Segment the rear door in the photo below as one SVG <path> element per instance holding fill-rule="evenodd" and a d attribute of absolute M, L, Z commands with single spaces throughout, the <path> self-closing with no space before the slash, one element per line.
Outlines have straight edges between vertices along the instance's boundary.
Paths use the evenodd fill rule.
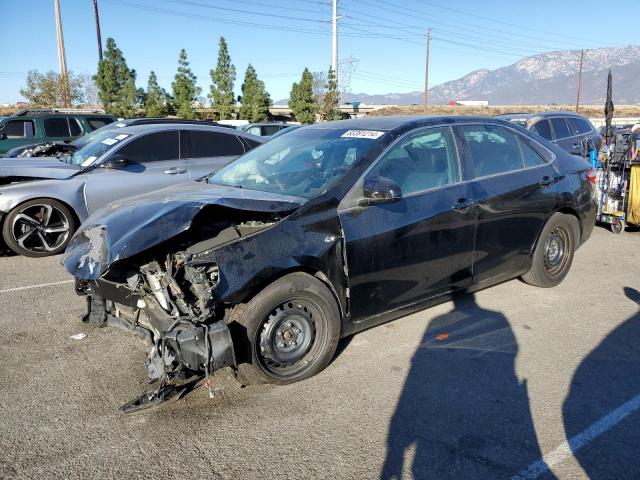
<path fill-rule="evenodd" d="M 478 206 L 478 219 L 473 269 L 474 282 L 486 280 L 502 275 L 511 276 L 520 272 L 527 266 L 530 253 L 543 226 L 558 201 L 558 175 L 551 165 L 542 157 L 543 147 L 512 129 L 496 125 L 478 124 L 457 127 L 461 142 L 464 161 L 470 176 Z"/>
<path fill-rule="evenodd" d="M 195 180 L 218 170 L 244 153 L 245 149 L 242 143 L 232 130 L 228 133 L 194 129 L 181 131 L 185 136 L 185 141 L 183 141 L 183 151 L 187 149 L 189 176 L 191 180 Z"/>
<path fill-rule="evenodd" d="M 574 133 L 571 125 L 568 123 L 566 118 L 562 117 L 549 118 L 555 134 L 555 142 L 559 147 L 572 154 L 576 155 L 580 155 L 582 151 L 581 138 Z"/>
<path fill-rule="evenodd" d="M 53 116 L 42 118 L 44 130 L 45 141 L 49 142 L 56 141 L 67 141 L 78 136 L 82 133 L 79 125 L 75 119 L 58 116 Z M 73 128 L 73 132 L 76 135 L 72 135 L 71 128 Z"/>
<path fill-rule="evenodd" d="M 471 281 L 476 219 L 476 208 L 471 198 L 470 183 L 462 182 L 454 136 L 450 127 L 437 127 L 419 130 L 398 141 L 372 168 L 341 205 L 339 212 L 345 239 L 351 303 L 351 314 L 354 321 L 363 321 L 369 316 L 392 310 L 469 285 Z M 358 206 L 357 199 L 362 197 L 362 182 L 369 177 L 383 177 L 393 180 L 402 189 L 402 199 L 392 203 Z"/>
<path fill-rule="evenodd" d="M 109 158 L 102 166 L 93 170 L 88 177 L 86 192 L 87 206 L 90 213 L 116 200 L 153 191 L 176 184 L 189 181 L 187 159 L 180 159 L 179 144 L 179 130 L 170 130 L 166 131 L 149 133 L 135 138 L 110 154 L 109 159 L 120 154 L 129 161 L 124 167 L 112 168 L 108 167 Z"/>

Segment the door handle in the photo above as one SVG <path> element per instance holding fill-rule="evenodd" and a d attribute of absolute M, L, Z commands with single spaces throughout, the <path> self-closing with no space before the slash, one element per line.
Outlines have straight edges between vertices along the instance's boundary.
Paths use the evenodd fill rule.
<path fill-rule="evenodd" d="M 542 187 L 547 187 L 553 184 L 554 180 L 554 179 L 548 176 L 544 176 L 539 182 L 539 185 Z"/>
<path fill-rule="evenodd" d="M 467 199 L 462 198 L 457 201 L 453 206 L 453 210 L 461 212 L 465 212 L 471 207 L 475 205 L 476 204 L 472 201 Z"/>
<path fill-rule="evenodd" d="M 177 174 L 183 174 L 187 172 L 187 170 L 183 168 L 175 167 L 163 171 L 166 174 L 174 175 Z"/>

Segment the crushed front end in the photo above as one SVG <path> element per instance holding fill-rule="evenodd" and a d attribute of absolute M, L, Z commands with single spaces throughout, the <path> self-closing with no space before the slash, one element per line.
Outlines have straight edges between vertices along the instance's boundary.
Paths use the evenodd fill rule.
<path fill-rule="evenodd" d="M 225 313 L 230 306 L 219 301 L 217 294 L 221 279 L 215 254 L 217 248 L 269 227 L 278 221 L 269 215 L 269 219 L 242 222 L 238 224 L 222 221 L 211 238 L 202 239 L 203 230 L 197 227 L 192 231 L 200 233 L 196 239 L 190 231 L 130 258 L 112 263 L 103 274 L 94 279 L 76 278 L 76 292 L 87 297 L 88 310 L 84 320 L 99 327 L 109 325 L 116 326 L 136 333 L 147 342 L 148 354 L 145 364 L 150 382 L 159 382 L 160 387 L 152 395 L 156 401 L 161 401 L 167 385 L 175 385 L 187 379 L 203 378 L 211 393 L 211 373 L 225 367 L 237 368 L 232 335 L 225 321 Z M 91 255 L 81 256 L 81 264 L 97 266 L 106 251 L 104 228 L 88 229 L 86 236 L 91 244 Z M 141 409 L 138 398 L 132 410 Z M 212 235 L 211 229 L 206 235 Z"/>

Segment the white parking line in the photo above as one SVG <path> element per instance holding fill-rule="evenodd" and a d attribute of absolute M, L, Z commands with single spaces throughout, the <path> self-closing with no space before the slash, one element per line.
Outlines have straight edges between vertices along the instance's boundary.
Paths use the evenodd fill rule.
<path fill-rule="evenodd" d="M 14 292 L 18 291 L 44 287 L 60 285 L 64 284 L 73 283 L 75 280 L 67 280 L 63 281 L 55 282 L 40 284 L 32 285 L 12 288 L 0 290 L 0 294 Z"/>
<path fill-rule="evenodd" d="M 640 408 L 640 394 L 639 394 L 609 413 L 569 440 L 564 442 L 551 452 L 546 454 L 540 459 L 532 464 L 526 469 L 513 476 L 511 480 L 534 479 L 549 471 L 551 467 L 559 464 L 588 444 L 601 434 L 613 427 L 629 415 Z"/>

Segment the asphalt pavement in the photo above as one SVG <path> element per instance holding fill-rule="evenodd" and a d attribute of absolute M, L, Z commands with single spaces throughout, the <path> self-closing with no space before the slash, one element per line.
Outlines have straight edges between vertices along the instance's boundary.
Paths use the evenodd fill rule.
<path fill-rule="evenodd" d="M 86 304 L 74 294 L 71 278 L 59 264 L 61 257 L 34 259 L 12 256 L 0 256 L 0 478 L 62 478 L 371 479 L 375 478 L 464 479 L 522 478 L 599 479 L 640 478 L 640 231 L 616 235 L 597 227 L 590 241 L 577 252 L 570 275 L 555 289 L 538 289 L 514 280 L 363 332 L 342 342 L 337 357 L 325 371 L 310 380 L 284 387 L 264 386 L 244 388 L 224 372 L 215 375 L 222 394 L 211 400 L 202 387 L 181 400 L 147 414 L 124 416 L 117 408 L 146 390 L 145 347 L 137 338 L 114 328 L 96 329 L 79 321 Z M 69 337 L 80 332 L 88 335 L 79 341 Z"/>

